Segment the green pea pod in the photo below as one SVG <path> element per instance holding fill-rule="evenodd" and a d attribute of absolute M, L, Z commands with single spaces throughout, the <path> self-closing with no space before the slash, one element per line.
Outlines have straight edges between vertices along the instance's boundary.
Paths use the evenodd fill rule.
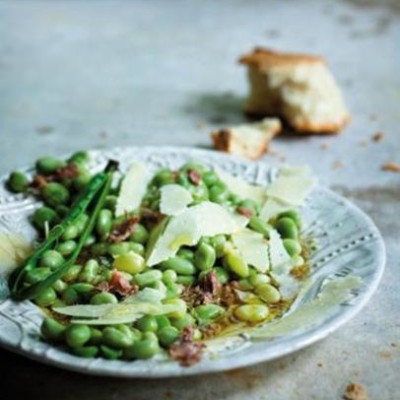
<path fill-rule="evenodd" d="M 55 283 L 75 262 L 86 240 L 93 230 L 99 213 L 102 207 L 111 185 L 113 173 L 117 166 L 114 161 L 110 161 L 104 172 L 98 174 L 93 177 L 83 197 L 74 205 L 69 214 L 62 223 L 56 226 L 51 230 L 47 239 L 34 253 L 27 261 L 12 277 L 12 285 L 11 293 L 12 297 L 19 300 L 30 299 L 37 297 L 42 291 Z M 83 214 L 96 196 L 98 194 L 98 199 L 96 205 L 75 249 L 68 260 L 60 267 L 45 279 L 24 289 L 21 284 L 22 278 L 25 272 L 35 268 L 42 254 L 51 247 L 64 232 L 67 227 Z"/>

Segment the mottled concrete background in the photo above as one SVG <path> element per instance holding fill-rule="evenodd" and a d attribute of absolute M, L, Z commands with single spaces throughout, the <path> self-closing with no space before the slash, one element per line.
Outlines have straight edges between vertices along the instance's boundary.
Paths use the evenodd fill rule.
<path fill-rule="evenodd" d="M 400 271 L 399 230 L 400 174 L 381 171 L 380 166 L 387 161 L 400 162 L 400 2 L 371 0 L 331 1 L 258 1 L 254 0 L 216 1 L 14 1 L 0 1 L 0 174 L 27 163 L 44 154 L 61 154 L 83 148 L 152 144 L 209 147 L 209 129 L 243 120 L 240 111 L 246 91 L 245 71 L 236 62 L 239 55 L 257 45 L 271 46 L 278 49 L 313 52 L 325 55 L 343 89 L 353 116 L 352 124 L 338 137 L 279 137 L 272 145 L 277 154 L 265 156 L 265 162 L 276 164 L 306 162 L 316 169 L 322 181 L 354 201 L 372 216 L 384 235 L 388 253 L 387 267 L 382 283 L 372 300 L 357 317 L 322 342 L 278 361 L 232 372 L 192 378 L 152 381 L 93 378 L 53 369 L 0 350 L 0 388 L 6 400 L 19 395 L 45 399 L 192 399 L 340 399 L 349 381 L 364 384 L 373 400 L 400 399 Z M 378 144 L 370 139 L 378 131 L 385 135 Z"/>

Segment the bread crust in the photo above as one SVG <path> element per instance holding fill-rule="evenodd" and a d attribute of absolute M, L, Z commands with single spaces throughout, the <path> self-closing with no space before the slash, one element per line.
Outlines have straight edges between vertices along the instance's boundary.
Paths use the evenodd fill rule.
<path fill-rule="evenodd" d="M 250 65 L 260 69 L 268 68 L 272 66 L 294 65 L 299 64 L 326 63 L 326 61 L 323 57 L 316 55 L 312 55 L 296 53 L 284 53 L 275 51 L 271 49 L 256 47 L 252 52 L 244 55 L 239 59 L 240 64 Z"/>

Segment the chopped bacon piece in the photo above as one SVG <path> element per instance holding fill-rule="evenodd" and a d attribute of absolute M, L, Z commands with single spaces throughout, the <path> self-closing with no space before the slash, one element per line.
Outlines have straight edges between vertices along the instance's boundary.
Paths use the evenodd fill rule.
<path fill-rule="evenodd" d="M 189 169 L 187 173 L 190 181 L 192 183 L 196 186 L 200 185 L 202 177 L 200 173 L 197 171 L 193 169 Z"/>
<path fill-rule="evenodd" d="M 181 297 L 188 303 L 197 306 L 203 304 L 218 303 L 222 287 L 216 275 L 212 270 L 205 275 L 197 286 L 193 287 L 186 287 Z"/>
<path fill-rule="evenodd" d="M 79 176 L 79 170 L 77 165 L 72 163 L 71 164 L 67 164 L 66 166 L 58 168 L 54 174 L 50 175 L 51 179 L 56 181 L 75 178 Z"/>
<path fill-rule="evenodd" d="M 251 218 L 253 215 L 253 211 L 244 207 L 240 206 L 239 205 L 236 209 L 237 212 L 242 215 L 248 218 Z"/>
<path fill-rule="evenodd" d="M 161 212 L 152 210 L 147 208 L 142 208 L 141 211 L 141 220 L 145 225 L 149 225 L 149 227 L 152 227 L 157 224 L 163 219 L 163 215 Z"/>
<path fill-rule="evenodd" d="M 45 185 L 46 186 L 49 181 L 48 181 L 47 177 L 46 177 L 42 175 L 37 175 L 35 176 L 34 176 L 33 180 L 31 183 L 31 187 L 41 190 Z"/>
<path fill-rule="evenodd" d="M 222 286 L 216 275 L 214 271 L 209 271 L 203 278 L 200 282 L 199 286 L 201 290 L 205 293 L 208 293 L 212 296 L 216 296 L 220 294 Z"/>
<path fill-rule="evenodd" d="M 115 243 L 121 242 L 127 239 L 133 232 L 139 220 L 139 218 L 135 216 L 131 216 L 133 217 L 127 217 L 127 219 L 121 223 L 116 226 L 111 232 L 108 238 L 109 243 L 110 242 Z"/>
<path fill-rule="evenodd" d="M 113 269 L 110 281 L 101 283 L 95 288 L 101 291 L 118 293 L 122 296 L 127 296 L 136 293 L 138 289 L 137 285 L 132 285 L 124 276 L 119 270 Z"/>
<path fill-rule="evenodd" d="M 193 339 L 193 334 L 194 332 L 192 327 L 188 326 L 183 329 L 181 337 L 178 341 L 171 345 L 168 351 L 171 358 L 179 362 L 181 366 L 190 366 L 200 361 L 202 355 L 202 351 L 205 346 L 204 343 L 194 342 Z"/>

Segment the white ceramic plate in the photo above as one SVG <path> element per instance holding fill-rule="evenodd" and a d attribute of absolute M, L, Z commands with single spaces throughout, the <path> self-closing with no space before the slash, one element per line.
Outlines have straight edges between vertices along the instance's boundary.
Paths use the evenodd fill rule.
<path fill-rule="evenodd" d="M 277 358 L 307 346 L 327 336 L 359 312 L 372 295 L 380 280 L 385 262 L 384 244 L 379 232 L 371 219 L 347 200 L 322 187 L 316 187 L 309 197 L 303 211 L 304 224 L 303 235 L 317 239 L 318 248 L 311 256 L 312 273 L 308 282 L 303 288 L 293 306 L 281 319 L 266 326 L 258 337 L 246 334 L 216 340 L 210 345 L 201 362 L 191 367 L 182 367 L 162 356 L 150 360 L 130 362 L 79 358 L 41 341 L 39 337 L 39 327 L 44 314 L 30 302 L 15 303 L 9 299 L 0 300 L 0 345 L 8 349 L 44 363 L 88 374 L 122 377 L 165 377 L 190 375 L 231 369 Z M 144 161 L 154 170 L 161 167 L 175 168 L 189 160 L 196 160 L 210 166 L 217 166 L 250 182 L 263 185 L 273 180 L 277 171 L 269 168 L 265 163 L 251 163 L 215 152 L 186 148 L 158 147 L 160 148 L 144 147 L 92 151 L 93 170 L 100 170 L 110 158 L 118 160 L 123 170 L 134 160 Z M 35 236 L 27 218 L 39 203 L 23 195 L 13 195 L 4 188 L 4 179 L 0 183 L 0 232 L 20 234 L 30 241 Z M 347 280 L 359 282 L 344 299 L 340 297 L 340 289 L 334 297 L 338 301 L 322 301 L 315 298 L 326 299 L 326 288 L 336 281 L 339 285 Z"/>

